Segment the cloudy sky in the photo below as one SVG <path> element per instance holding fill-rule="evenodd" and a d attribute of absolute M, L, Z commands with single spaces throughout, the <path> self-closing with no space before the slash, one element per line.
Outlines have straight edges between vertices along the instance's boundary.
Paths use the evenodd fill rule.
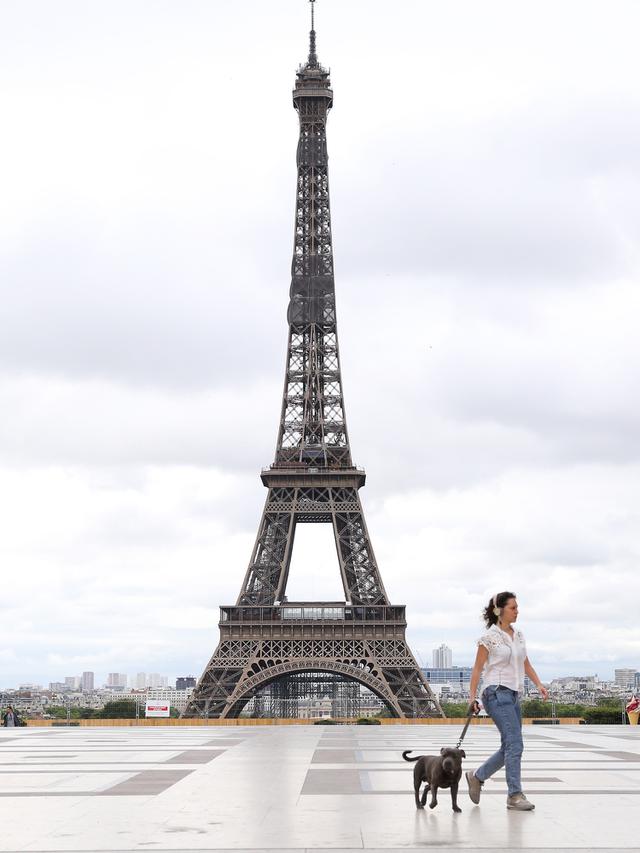
<path fill-rule="evenodd" d="M 640 234 L 640 5 L 634 0 L 485 0 L 318 1 L 318 57 L 331 69 L 335 100 L 329 120 L 333 230 L 343 376 L 353 457 L 369 474 L 361 499 L 390 600 L 408 604 L 409 640 L 419 660 L 431 664 L 431 649 L 446 642 L 460 665 L 472 663 L 483 603 L 498 589 L 516 590 L 532 662 L 543 677 L 581 673 L 610 677 L 615 666 L 640 666 L 640 405 L 638 401 Z M 308 4 L 301 0 L 93 0 L 3 0 L 0 39 L 0 318 L 0 688 L 95 670 L 100 684 L 109 671 L 199 675 L 217 643 L 218 606 L 236 600 L 266 495 L 258 471 L 273 460 L 285 355 L 289 267 L 292 247 L 297 118 L 290 101 L 295 69 L 307 52 Z M 326 526 L 299 527 L 288 598 L 342 598 L 337 562 Z"/>

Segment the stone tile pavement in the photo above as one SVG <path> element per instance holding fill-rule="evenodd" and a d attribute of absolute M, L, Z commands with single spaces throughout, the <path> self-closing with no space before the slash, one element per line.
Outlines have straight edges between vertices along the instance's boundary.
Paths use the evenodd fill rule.
<path fill-rule="evenodd" d="M 448 791 L 441 792 L 436 810 L 416 811 L 412 791 L 412 766 L 401 760 L 402 749 L 434 754 L 444 745 L 454 745 L 460 731 L 456 726 L 396 726 L 370 727 L 345 726 L 138 728 L 73 728 L 0 730 L 0 851 L 234 851 L 386 851 L 426 848 L 436 852 L 458 848 L 542 851 L 619 851 L 640 848 L 640 728 L 617 726 L 525 727 L 524 789 L 537 808 L 532 813 L 507 812 L 504 773 L 485 783 L 480 806 L 474 806 L 461 785 L 461 814 L 452 813 Z M 472 726 L 465 741 L 465 770 L 477 766 L 499 743 L 495 728 Z"/>

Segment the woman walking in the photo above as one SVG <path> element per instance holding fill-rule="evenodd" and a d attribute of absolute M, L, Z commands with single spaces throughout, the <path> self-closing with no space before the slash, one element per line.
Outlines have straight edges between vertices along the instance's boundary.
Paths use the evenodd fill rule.
<path fill-rule="evenodd" d="M 482 703 L 500 732 L 501 738 L 500 748 L 474 771 L 467 771 L 466 777 L 472 802 L 479 803 L 483 782 L 504 766 L 508 790 L 507 808 L 525 811 L 534 809 L 534 805 L 523 794 L 521 780 L 521 759 L 523 748 L 520 700 L 524 687 L 525 674 L 532 680 L 545 701 L 549 695 L 528 659 L 524 635 L 521 631 L 513 627 L 518 615 L 518 606 L 514 592 L 503 591 L 493 596 L 482 614 L 488 630 L 479 638 L 476 658 L 472 672 L 470 686 L 471 703 L 468 711 L 476 715 L 481 707 L 476 697 L 480 677 L 484 670 Z"/>

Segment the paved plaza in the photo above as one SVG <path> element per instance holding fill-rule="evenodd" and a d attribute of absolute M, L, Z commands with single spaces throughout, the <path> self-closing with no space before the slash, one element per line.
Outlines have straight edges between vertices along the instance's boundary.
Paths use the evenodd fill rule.
<path fill-rule="evenodd" d="M 0 730 L 0 851 L 32 851 L 349 850 L 405 850 L 409 848 L 438 848 L 627 850 L 640 844 L 640 728 L 617 726 L 525 726 L 524 789 L 537 808 L 531 814 L 506 811 L 504 773 L 486 783 L 479 807 L 470 802 L 464 786 L 460 800 L 462 814 L 452 813 L 449 792 L 442 791 L 436 810 L 416 811 L 412 791 L 412 766 L 401 759 L 402 749 L 434 754 L 444 745 L 455 745 L 460 727 L 395 725 L 374 727 L 274 726 L 132 728 L 40 728 Z M 498 744 L 493 726 L 473 726 L 467 734 L 465 770 L 477 766 Z"/>

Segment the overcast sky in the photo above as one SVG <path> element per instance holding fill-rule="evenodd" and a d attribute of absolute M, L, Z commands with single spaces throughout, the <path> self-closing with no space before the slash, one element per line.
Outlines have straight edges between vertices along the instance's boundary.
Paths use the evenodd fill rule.
<path fill-rule="evenodd" d="M 408 640 L 421 663 L 430 664 L 432 648 L 448 643 L 457 665 L 472 663 L 483 604 L 497 590 L 515 590 L 531 659 L 541 675 L 595 674 L 608 679 L 616 666 L 640 667 L 640 404 L 638 400 L 640 275 L 640 5 L 634 0 L 467 0 L 399 0 L 317 0 L 318 58 L 330 68 L 335 97 L 328 128 L 337 299 L 344 388 L 353 457 L 369 474 L 361 497 L 383 579 L 392 603 L 408 604 Z M 93 669 L 100 684 L 109 671 L 199 675 L 218 641 L 218 606 L 236 601 L 266 495 L 258 471 L 273 460 L 285 359 L 298 123 L 290 100 L 296 67 L 308 53 L 308 3 L 217 0 L 3 0 L 0 34 L 0 621 L 0 687 L 55 680 Z M 329 527 L 299 526 L 288 598 L 343 598 Z"/>

